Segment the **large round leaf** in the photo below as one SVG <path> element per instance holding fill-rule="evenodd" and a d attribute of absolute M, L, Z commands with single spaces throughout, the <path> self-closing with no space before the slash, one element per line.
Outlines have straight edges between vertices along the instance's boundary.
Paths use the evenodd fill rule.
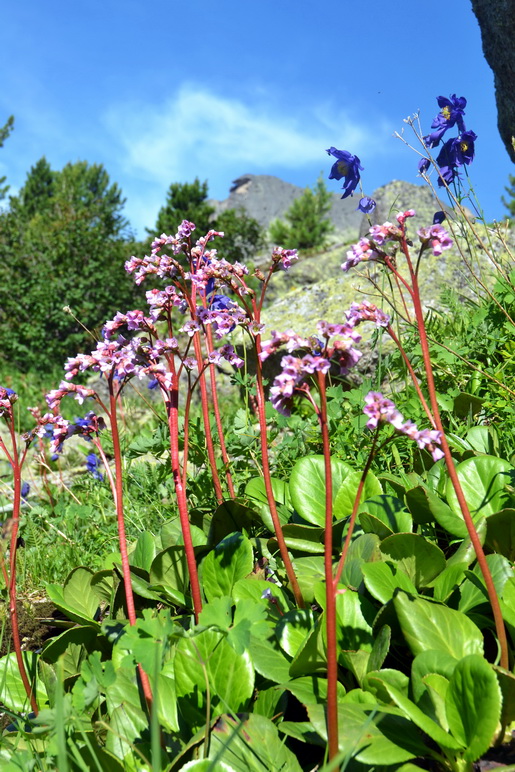
<path fill-rule="evenodd" d="M 425 587 L 446 568 L 446 562 L 444 554 L 440 548 L 420 535 L 411 533 L 394 534 L 381 541 L 381 551 L 388 559 L 393 560 L 396 564 L 409 578 L 417 588 Z"/>
<path fill-rule="evenodd" d="M 467 761 L 474 761 L 487 751 L 494 737 L 501 713 L 501 691 L 494 671 L 484 658 L 478 655 L 471 655 L 462 659 L 456 666 L 450 681 L 446 696 L 446 713 L 450 729 L 455 738 L 467 748 L 463 755 Z"/>
<path fill-rule="evenodd" d="M 483 654 L 483 636 L 479 629 L 465 614 L 442 605 L 419 598 L 412 598 L 400 591 L 394 598 L 393 602 L 402 632 L 414 656 L 426 650 L 438 650 L 459 659 L 470 654 Z"/>
<path fill-rule="evenodd" d="M 289 486 L 291 501 L 296 510 L 303 519 L 315 525 L 325 525 L 325 494 L 326 488 L 324 455 L 312 455 L 299 459 L 293 469 L 290 477 Z M 336 495 L 344 479 L 352 470 L 348 464 L 333 457 L 331 461 L 333 501 L 335 501 Z"/>
<path fill-rule="evenodd" d="M 251 573 L 254 565 L 252 545 L 249 539 L 241 533 L 235 532 L 224 538 L 204 559 L 201 565 L 201 573 L 204 592 L 208 600 L 224 596 L 230 596 L 234 585 L 237 581 L 244 578 Z"/>
<path fill-rule="evenodd" d="M 480 516 L 487 517 L 505 508 L 511 507 L 515 502 L 514 495 L 507 490 L 507 486 L 513 485 L 515 478 L 515 469 L 508 461 L 492 456 L 471 457 L 462 462 L 455 468 L 468 505 L 475 521 Z M 461 510 L 450 478 L 446 486 L 446 495 L 449 505 L 461 517 Z"/>
<path fill-rule="evenodd" d="M 20 675 L 15 652 L 13 652 L 0 659 L 0 702 L 4 708 L 15 713 L 25 713 L 30 712 L 30 704 Z M 35 652 L 23 652 L 22 656 L 29 681 L 32 685 L 36 680 L 36 699 L 40 708 L 44 705 L 47 698 L 46 690 L 42 681 L 36 677 L 39 657 Z"/>

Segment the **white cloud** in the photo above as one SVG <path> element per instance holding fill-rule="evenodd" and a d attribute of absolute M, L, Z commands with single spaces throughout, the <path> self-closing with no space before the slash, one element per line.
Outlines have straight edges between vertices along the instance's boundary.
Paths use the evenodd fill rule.
<path fill-rule="evenodd" d="M 108 126 L 120 143 L 118 162 L 127 172 L 138 173 L 146 179 L 168 185 L 174 180 L 188 180 L 196 175 L 210 180 L 224 169 L 225 175 L 249 171 L 268 173 L 275 167 L 300 169 L 315 163 L 323 165 L 324 149 L 332 144 L 348 149 L 359 155 L 367 149 L 367 156 L 377 143 L 374 131 L 342 114 L 328 118 L 326 109 L 293 116 L 259 102 L 255 108 L 242 101 L 225 98 L 200 87 L 184 85 L 176 94 L 161 105 L 127 104 L 114 106 L 105 118 Z"/>

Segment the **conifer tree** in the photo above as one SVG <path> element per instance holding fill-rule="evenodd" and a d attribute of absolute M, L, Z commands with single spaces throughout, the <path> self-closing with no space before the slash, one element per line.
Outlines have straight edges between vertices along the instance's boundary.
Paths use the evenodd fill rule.
<path fill-rule="evenodd" d="M 3 147 L 5 141 L 9 136 L 12 130 L 14 123 L 14 117 L 10 116 L 4 126 L 0 128 L 0 148 Z M 6 183 L 6 177 L 2 176 L 0 179 L 0 200 L 4 199 L 9 187 Z"/>
<path fill-rule="evenodd" d="M 196 234 L 203 235 L 213 226 L 212 220 L 215 210 L 208 202 L 208 184 L 205 180 L 202 184 L 197 177 L 193 183 L 183 183 L 175 182 L 170 185 L 165 205 L 161 208 L 158 214 L 155 227 L 146 231 L 152 236 L 163 234 L 175 234 L 180 223 L 185 219 L 196 224 Z"/>
<path fill-rule="evenodd" d="M 323 247 L 334 227 L 328 218 L 332 196 L 327 188 L 321 175 L 313 188 L 306 188 L 302 195 L 295 199 L 284 216 L 284 220 L 276 220 L 271 223 L 269 230 L 271 240 L 275 244 L 290 249 L 307 249 Z"/>

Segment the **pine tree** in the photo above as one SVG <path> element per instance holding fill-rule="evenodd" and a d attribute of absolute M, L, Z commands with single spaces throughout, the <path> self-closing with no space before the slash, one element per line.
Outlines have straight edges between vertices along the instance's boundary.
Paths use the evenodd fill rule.
<path fill-rule="evenodd" d="M 309 249 L 323 247 L 334 227 L 328 218 L 331 205 L 332 195 L 327 189 L 321 175 L 313 188 L 306 188 L 302 195 L 295 199 L 284 216 L 284 221 L 276 220 L 271 223 L 269 230 L 271 241 L 280 246 L 291 249 Z"/>
<path fill-rule="evenodd" d="M 61 171 L 52 171 L 44 158 L 30 170 L 25 184 L 17 196 L 10 197 L 9 209 L 0 215 L 0 355 L 7 362 L 21 370 L 62 365 L 66 357 L 94 346 L 94 341 L 73 317 L 63 311 L 63 306 L 70 306 L 74 314 L 86 328 L 94 331 L 118 311 L 130 310 L 135 304 L 134 283 L 124 270 L 124 261 L 130 256 L 127 226 L 123 213 L 124 200 L 118 185 L 111 184 L 104 166 L 80 162 L 66 165 Z"/>
<path fill-rule="evenodd" d="M 165 205 L 161 208 L 158 214 L 155 227 L 151 230 L 147 228 L 147 232 L 152 236 L 164 234 L 171 235 L 175 234 L 181 222 L 185 219 L 196 224 L 195 236 L 203 236 L 213 225 L 212 220 L 215 210 L 207 201 L 208 195 L 208 181 L 201 183 L 196 177 L 194 183 L 172 183 L 168 191 Z"/>
<path fill-rule="evenodd" d="M 3 147 L 4 143 L 9 136 L 13 128 L 14 124 L 14 117 L 10 116 L 4 126 L 0 128 L 0 148 Z M 2 176 L 0 179 L 0 200 L 4 199 L 10 185 L 6 185 L 6 177 Z"/>

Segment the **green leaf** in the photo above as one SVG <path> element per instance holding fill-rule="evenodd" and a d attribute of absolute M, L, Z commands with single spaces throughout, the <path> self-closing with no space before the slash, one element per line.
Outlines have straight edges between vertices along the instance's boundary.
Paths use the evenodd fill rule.
<path fill-rule="evenodd" d="M 515 719 L 515 675 L 498 666 L 492 665 L 498 680 L 502 695 L 501 723 L 503 728 L 508 727 Z"/>
<path fill-rule="evenodd" d="M 445 731 L 449 731 L 449 726 L 445 706 L 447 693 L 449 684 L 449 680 L 440 674 L 434 673 L 430 673 L 423 677 L 423 682 L 426 687 L 428 695 L 433 706 L 435 718 Z"/>
<path fill-rule="evenodd" d="M 106 698 L 108 714 L 110 718 L 109 725 L 111 731 L 107 732 L 106 748 L 119 758 L 124 760 L 124 769 L 137 770 L 139 757 L 133 752 L 133 745 L 148 728 L 148 719 L 141 706 L 140 696 L 133 668 L 118 668 L 116 672 L 116 680 L 106 689 Z"/>
<path fill-rule="evenodd" d="M 257 513 L 251 508 L 236 500 L 227 500 L 218 506 L 213 515 L 210 526 L 209 533 L 209 544 L 217 544 L 234 532 L 246 530 L 249 531 L 253 524 L 259 520 Z"/>
<path fill-rule="evenodd" d="M 302 772 L 302 768 L 294 755 L 279 737 L 278 731 L 273 722 L 263 716 L 254 713 L 241 718 L 224 716 L 217 722 L 216 729 L 211 733 L 210 758 L 218 761 L 221 757 L 233 772 L 269 772 L 273 770 L 279 772 Z"/>
<path fill-rule="evenodd" d="M 510 508 L 514 501 L 513 494 L 507 490 L 506 486 L 513 485 L 515 469 L 509 462 L 494 456 L 485 456 L 469 458 L 457 465 L 456 471 L 468 505 L 475 521 L 480 516 L 487 517 L 505 508 Z M 455 491 L 449 479 L 446 486 L 446 495 L 449 505 L 457 515 L 461 517 L 461 511 Z"/>
<path fill-rule="evenodd" d="M 476 564 L 472 572 L 466 574 L 471 577 L 466 579 L 460 587 L 460 594 L 461 596 L 458 608 L 462 613 L 467 613 L 473 608 L 483 603 L 488 603 L 488 595 L 485 582 L 479 565 Z M 509 578 L 513 576 L 513 571 L 511 563 L 501 555 L 494 554 L 486 556 L 487 565 L 490 570 L 496 591 L 498 596 L 502 596 L 505 585 Z"/>
<path fill-rule="evenodd" d="M 365 585 L 372 596 L 384 604 L 391 600 L 396 590 L 401 589 L 412 595 L 417 595 L 416 589 L 407 575 L 395 565 L 384 563 L 373 562 L 375 563 L 368 563 L 362 567 Z"/>
<path fill-rule="evenodd" d="M 148 572 L 150 572 L 150 568 L 153 560 L 157 552 L 157 539 L 153 534 L 147 531 L 143 531 L 139 536 L 135 548 L 130 556 L 130 565 L 143 569 Z"/>
<path fill-rule="evenodd" d="M 31 711 L 30 703 L 24 688 L 17 663 L 16 654 L 13 652 L 0 659 L 0 702 L 6 709 L 15 713 L 27 713 Z M 33 652 L 22 652 L 22 657 L 30 684 L 36 683 L 36 698 L 39 708 L 43 706 L 47 698 L 46 690 L 42 681 L 37 678 L 39 655 Z"/>
<path fill-rule="evenodd" d="M 446 563 L 444 554 L 437 546 L 418 534 L 408 533 L 404 534 L 393 534 L 382 541 L 380 546 L 381 552 L 396 564 L 409 578 L 412 583 L 419 589 L 428 586 L 433 579 L 445 569 Z"/>
<path fill-rule="evenodd" d="M 467 568 L 467 563 L 458 563 L 447 565 L 443 572 L 439 575 L 433 583 L 433 596 L 437 601 L 445 602 L 452 593 L 454 589 L 463 581 L 465 572 Z"/>
<path fill-rule="evenodd" d="M 463 755 L 467 761 L 474 761 L 487 751 L 494 737 L 501 713 L 501 691 L 495 674 L 491 666 L 479 655 L 473 654 L 464 658 L 456 665 L 448 687 L 446 698 L 446 712 L 451 733 L 466 749 Z"/>
<path fill-rule="evenodd" d="M 323 536 L 326 531 L 321 527 L 315 527 L 291 523 L 287 523 L 282 529 L 284 538 L 288 549 L 295 551 L 305 552 L 313 554 L 324 554 Z M 278 540 L 274 537 L 268 541 L 268 549 L 273 553 L 278 551 Z"/>
<path fill-rule="evenodd" d="M 389 650 L 391 638 L 391 628 L 387 625 L 383 625 L 380 629 L 374 641 L 368 662 L 368 666 L 369 670 L 379 670 L 382 666 Z"/>
<path fill-rule="evenodd" d="M 441 651 L 454 657 L 459 660 L 470 654 L 483 654 L 483 637 L 478 627 L 467 617 L 459 611 L 419 598 L 412 598 L 400 591 L 394 598 L 393 602 L 402 632 L 410 649 L 415 656 L 421 652 L 433 649 Z"/>
<path fill-rule="evenodd" d="M 96 627 L 100 627 L 94 620 L 99 604 L 98 595 L 91 586 L 92 579 L 94 575 L 92 570 L 82 567 L 78 567 L 69 574 L 63 588 L 56 585 L 47 585 L 47 593 L 56 606 L 61 610 L 71 619 L 81 624 L 91 624 Z"/>
<path fill-rule="evenodd" d="M 273 639 L 259 638 L 251 634 L 250 642 L 248 650 L 255 670 L 268 680 L 280 684 L 290 680 L 290 661 L 279 648 L 280 647 L 274 635 Z"/>
<path fill-rule="evenodd" d="M 422 697 L 427 690 L 424 678 L 429 674 L 438 674 L 449 680 L 451 677 L 458 660 L 449 654 L 439 650 L 425 650 L 415 657 L 412 664 L 411 688 L 415 702 L 419 704 Z"/>
<path fill-rule="evenodd" d="M 374 670 L 370 669 L 364 678 L 362 684 L 362 688 L 374 695 L 377 700 L 389 705 L 392 701 L 390 696 L 384 687 L 383 682 L 386 682 L 395 687 L 407 696 L 409 688 L 409 677 L 397 670 L 392 669 Z"/>
<path fill-rule="evenodd" d="M 281 647 L 289 656 L 294 657 L 314 626 L 315 620 L 314 612 L 310 609 L 296 609 L 284 614 L 279 621 L 276 628 L 276 635 Z"/>
<path fill-rule="evenodd" d="M 362 567 L 370 562 L 381 561 L 381 554 L 379 546 L 379 537 L 373 533 L 366 533 L 352 539 L 350 544 L 341 577 L 340 583 L 354 589 L 359 589 L 363 579 Z"/>
<path fill-rule="evenodd" d="M 151 590 L 156 590 L 162 586 L 171 596 L 175 601 L 181 605 L 186 605 L 186 601 L 185 594 L 189 592 L 188 583 L 188 572 L 185 552 L 183 546 L 172 546 L 158 553 L 151 564 L 150 573 Z"/>
<path fill-rule="evenodd" d="M 489 516 L 486 522 L 487 530 L 485 542 L 490 549 L 506 557 L 511 561 L 515 561 L 515 509 L 505 509 Z"/>
<path fill-rule="evenodd" d="M 56 663 L 60 656 L 62 659 L 64 677 L 66 678 L 76 674 L 80 671 L 80 665 L 87 652 L 91 650 L 97 638 L 97 631 L 92 626 L 77 626 L 65 631 L 55 638 L 50 639 L 44 647 L 41 658 L 50 663 Z"/>
<path fill-rule="evenodd" d="M 389 494 L 381 494 L 368 499 L 361 504 L 359 511 L 360 521 L 364 512 L 378 520 L 386 526 L 388 530 L 395 533 L 404 532 L 410 532 L 412 529 L 412 519 L 410 514 L 401 500 Z"/>
<path fill-rule="evenodd" d="M 219 597 L 231 595 L 234 584 L 239 580 L 244 578 L 252 572 L 254 563 L 252 545 L 249 539 L 241 533 L 235 532 L 224 538 L 204 559 L 201 564 L 201 574 L 204 593 L 208 600 Z"/>
<path fill-rule="evenodd" d="M 352 512 L 359 485 L 362 475 L 361 471 L 350 470 L 341 483 L 334 498 L 333 513 L 334 518 L 338 520 L 349 517 Z M 382 487 L 378 479 L 370 470 L 367 474 L 360 498 L 361 507 L 365 501 L 382 494 Z"/>
<path fill-rule="evenodd" d="M 325 577 L 324 562 L 324 557 L 314 556 L 308 557 L 294 558 L 293 565 L 302 595 L 306 603 L 311 603 L 314 599 L 314 588 L 317 582 L 323 581 Z"/>
<path fill-rule="evenodd" d="M 459 538 L 464 538 L 468 536 L 468 532 L 461 513 L 457 514 L 442 500 L 438 494 L 428 488 L 422 486 L 418 486 L 406 492 L 406 501 L 415 522 L 419 524 L 429 523 L 435 521 L 445 530 L 449 533 Z"/>
<path fill-rule="evenodd" d="M 401 691 L 383 679 L 382 681 L 384 688 L 396 705 L 403 711 L 405 715 L 434 741 L 443 748 L 452 751 L 463 751 L 463 743 L 457 740 L 444 730 L 434 721 L 430 718 L 413 702 Z"/>
<path fill-rule="evenodd" d="M 418 731 L 406 718 L 393 714 L 392 710 L 382 705 L 373 706 L 345 703 L 338 705 L 338 732 L 339 750 L 350 758 L 354 758 L 369 769 L 376 765 L 392 765 L 401 763 L 415 757 L 426 755 L 428 750 L 422 741 Z M 308 715 L 314 728 L 321 737 L 327 741 L 326 711 L 322 705 L 309 705 Z"/>
<path fill-rule="evenodd" d="M 199 693 L 206 693 L 206 676 L 210 686 L 212 707 L 217 706 L 217 712 L 222 713 L 228 711 L 236 713 L 245 709 L 254 689 L 254 669 L 248 652 L 237 654 L 221 634 L 211 630 L 206 630 L 192 637 L 179 640 L 176 649 L 174 664 L 177 694 L 192 699 Z"/>
<path fill-rule="evenodd" d="M 324 457 L 320 455 L 313 455 L 299 459 L 292 470 L 289 482 L 289 488 L 292 504 L 303 519 L 314 525 L 325 526 L 325 472 Z M 336 458 L 332 458 L 331 463 L 333 490 L 333 505 L 338 491 L 344 479 L 352 470 L 350 466 Z"/>

